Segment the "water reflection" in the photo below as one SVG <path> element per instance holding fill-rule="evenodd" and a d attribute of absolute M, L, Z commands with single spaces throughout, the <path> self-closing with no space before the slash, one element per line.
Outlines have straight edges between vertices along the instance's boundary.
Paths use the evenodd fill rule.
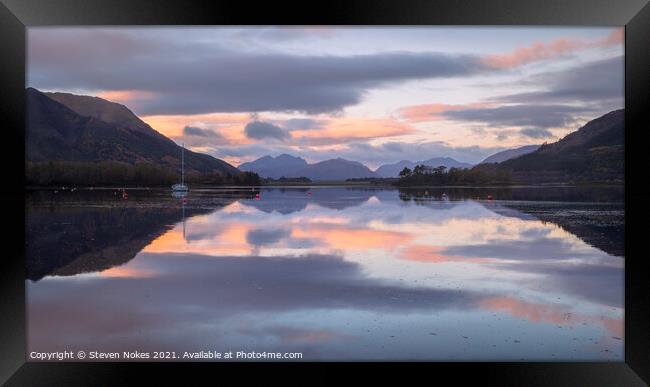
<path fill-rule="evenodd" d="M 130 193 L 128 202 L 99 195 L 32 198 L 28 203 L 28 323 L 30 351 L 93 348 L 105 350 L 238 350 L 303 352 L 305 360 L 374 359 L 484 360 L 621 360 L 623 355 L 623 259 L 592 242 L 595 226 L 585 227 L 595 217 L 607 224 L 624 223 L 621 203 L 584 201 L 588 194 L 575 194 L 581 201 L 559 203 L 512 200 L 525 194 L 511 192 L 508 199 L 483 200 L 486 192 L 366 190 L 315 187 L 310 189 L 198 191 L 183 199 L 156 192 Z M 549 218 L 570 220 L 571 228 L 554 222 Z"/>

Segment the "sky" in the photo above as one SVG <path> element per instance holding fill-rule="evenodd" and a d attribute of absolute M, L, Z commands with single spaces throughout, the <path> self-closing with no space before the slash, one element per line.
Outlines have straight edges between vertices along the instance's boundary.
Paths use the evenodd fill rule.
<path fill-rule="evenodd" d="M 292 154 L 313 162 L 340 157 L 364 163 L 372 169 L 402 160 L 419 161 L 435 157 L 452 157 L 462 162 L 477 163 L 495 152 L 525 145 L 556 141 L 590 120 L 624 106 L 624 65 L 623 28 L 549 27 L 407 27 L 239 26 L 235 27 L 32 27 L 28 29 L 27 85 L 43 91 L 57 91 L 96 96 L 125 105 L 156 130 L 195 151 L 211 154 L 236 166 L 266 155 Z"/>

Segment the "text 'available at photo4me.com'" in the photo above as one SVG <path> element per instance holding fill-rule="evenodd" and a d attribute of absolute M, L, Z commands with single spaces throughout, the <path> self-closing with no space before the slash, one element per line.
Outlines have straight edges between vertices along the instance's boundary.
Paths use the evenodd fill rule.
<path fill-rule="evenodd" d="M 303 359 L 303 354 L 299 352 L 268 352 L 246 351 L 226 351 L 222 352 L 213 350 L 204 350 L 196 352 L 182 351 L 184 352 L 168 351 L 132 351 L 110 352 L 90 350 L 66 351 L 55 352 L 39 352 L 33 351 L 28 354 L 28 361 L 117 361 L 159 360 L 184 361 L 195 361 L 244 360 L 299 360 Z"/>

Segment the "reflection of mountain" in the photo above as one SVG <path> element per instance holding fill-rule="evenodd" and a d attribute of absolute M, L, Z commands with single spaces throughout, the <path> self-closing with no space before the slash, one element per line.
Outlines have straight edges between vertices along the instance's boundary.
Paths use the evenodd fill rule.
<path fill-rule="evenodd" d="M 73 202 L 61 206 L 60 193 L 57 198 L 57 205 L 50 207 L 43 198 L 33 198 L 28 201 L 26 225 L 26 241 L 27 279 L 38 280 L 48 275 L 72 275 L 87 272 L 99 271 L 128 262 L 145 246 L 183 219 L 183 209 L 178 201 L 167 201 L 140 207 L 136 200 L 126 205 L 115 198 L 110 202 L 106 197 L 101 200 Z M 207 213 L 226 204 L 226 202 L 213 208 L 185 208 L 185 216 L 190 216 Z"/>
<path fill-rule="evenodd" d="M 623 204 L 623 187 L 532 187 L 510 188 L 441 188 L 419 189 L 400 189 L 399 194 L 402 201 L 412 201 L 416 204 L 430 206 L 434 203 L 444 203 L 443 192 L 449 200 L 447 203 L 453 204 L 453 200 L 476 199 L 490 210 L 500 215 L 525 220 L 539 220 L 552 223 L 581 239 L 586 243 L 611 255 L 624 256 L 624 234 L 625 224 Z M 490 195 L 495 201 L 483 202 Z"/>
<path fill-rule="evenodd" d="M 604 205 L 595 203 L 585 204 L 575 204 L 567 209 L 566 205 L 547 203 L 540 204 L 530 203 L 508 203 L 506 204 L 494 204 L 486 207 L 500 215 L 525 219 L 531 218 L 554 224 L 566 231 L 576 236 L 586 243 L 611 255 L 624 256 L 624 239 L 625 223 L 623 206 L 614 204 Z"/>
<path fill-rule="evenodd" d="M 297 188 L 283 189 L 264 189 L 260 194 L 259 200 L 243 200 L 242 203 L 264 212 L 269 213 L 276 211 L 282 214 L 289 214 L 303 210 L 311 203 L 327 208 L 337 210 L 342 210 L 346 208 L 358 206 L 366 202 L 373 196 L 375 196 L 376 191 L 372 190 L 364 190 L 344 188 L 311 189 L 305 188 Z"/>

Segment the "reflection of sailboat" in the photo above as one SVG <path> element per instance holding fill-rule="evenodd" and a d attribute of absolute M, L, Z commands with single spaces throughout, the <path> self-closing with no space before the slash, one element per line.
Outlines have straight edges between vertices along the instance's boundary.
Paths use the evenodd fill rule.
<path fill-rule="evenodd" d="M 186 191 L 173 191 L 172 193 L 172 197 L 181 199 L 182 212 L 183 232 L 183 238 L 187 243 L 186 234 L 186 226 L 185 207 L 187 200 L 188 192 Z"/>
<path fill-rule="evenodd" d="M 182 211 L 183 229 L 183 239 L 187 244 L 186 231 L 186 226 L 185 207 L 186 201 L 183 197 L 182 202 Z"/>
<path fill-rule="evenodd" d="M 175 184 L 172 187 L 172 191 L 175 193 L 186 193 L 190 190 L 189 189 L 184 183 L 184 143 L 182 146 L 182 158 L 181 179 L 181 183 Z"/>

